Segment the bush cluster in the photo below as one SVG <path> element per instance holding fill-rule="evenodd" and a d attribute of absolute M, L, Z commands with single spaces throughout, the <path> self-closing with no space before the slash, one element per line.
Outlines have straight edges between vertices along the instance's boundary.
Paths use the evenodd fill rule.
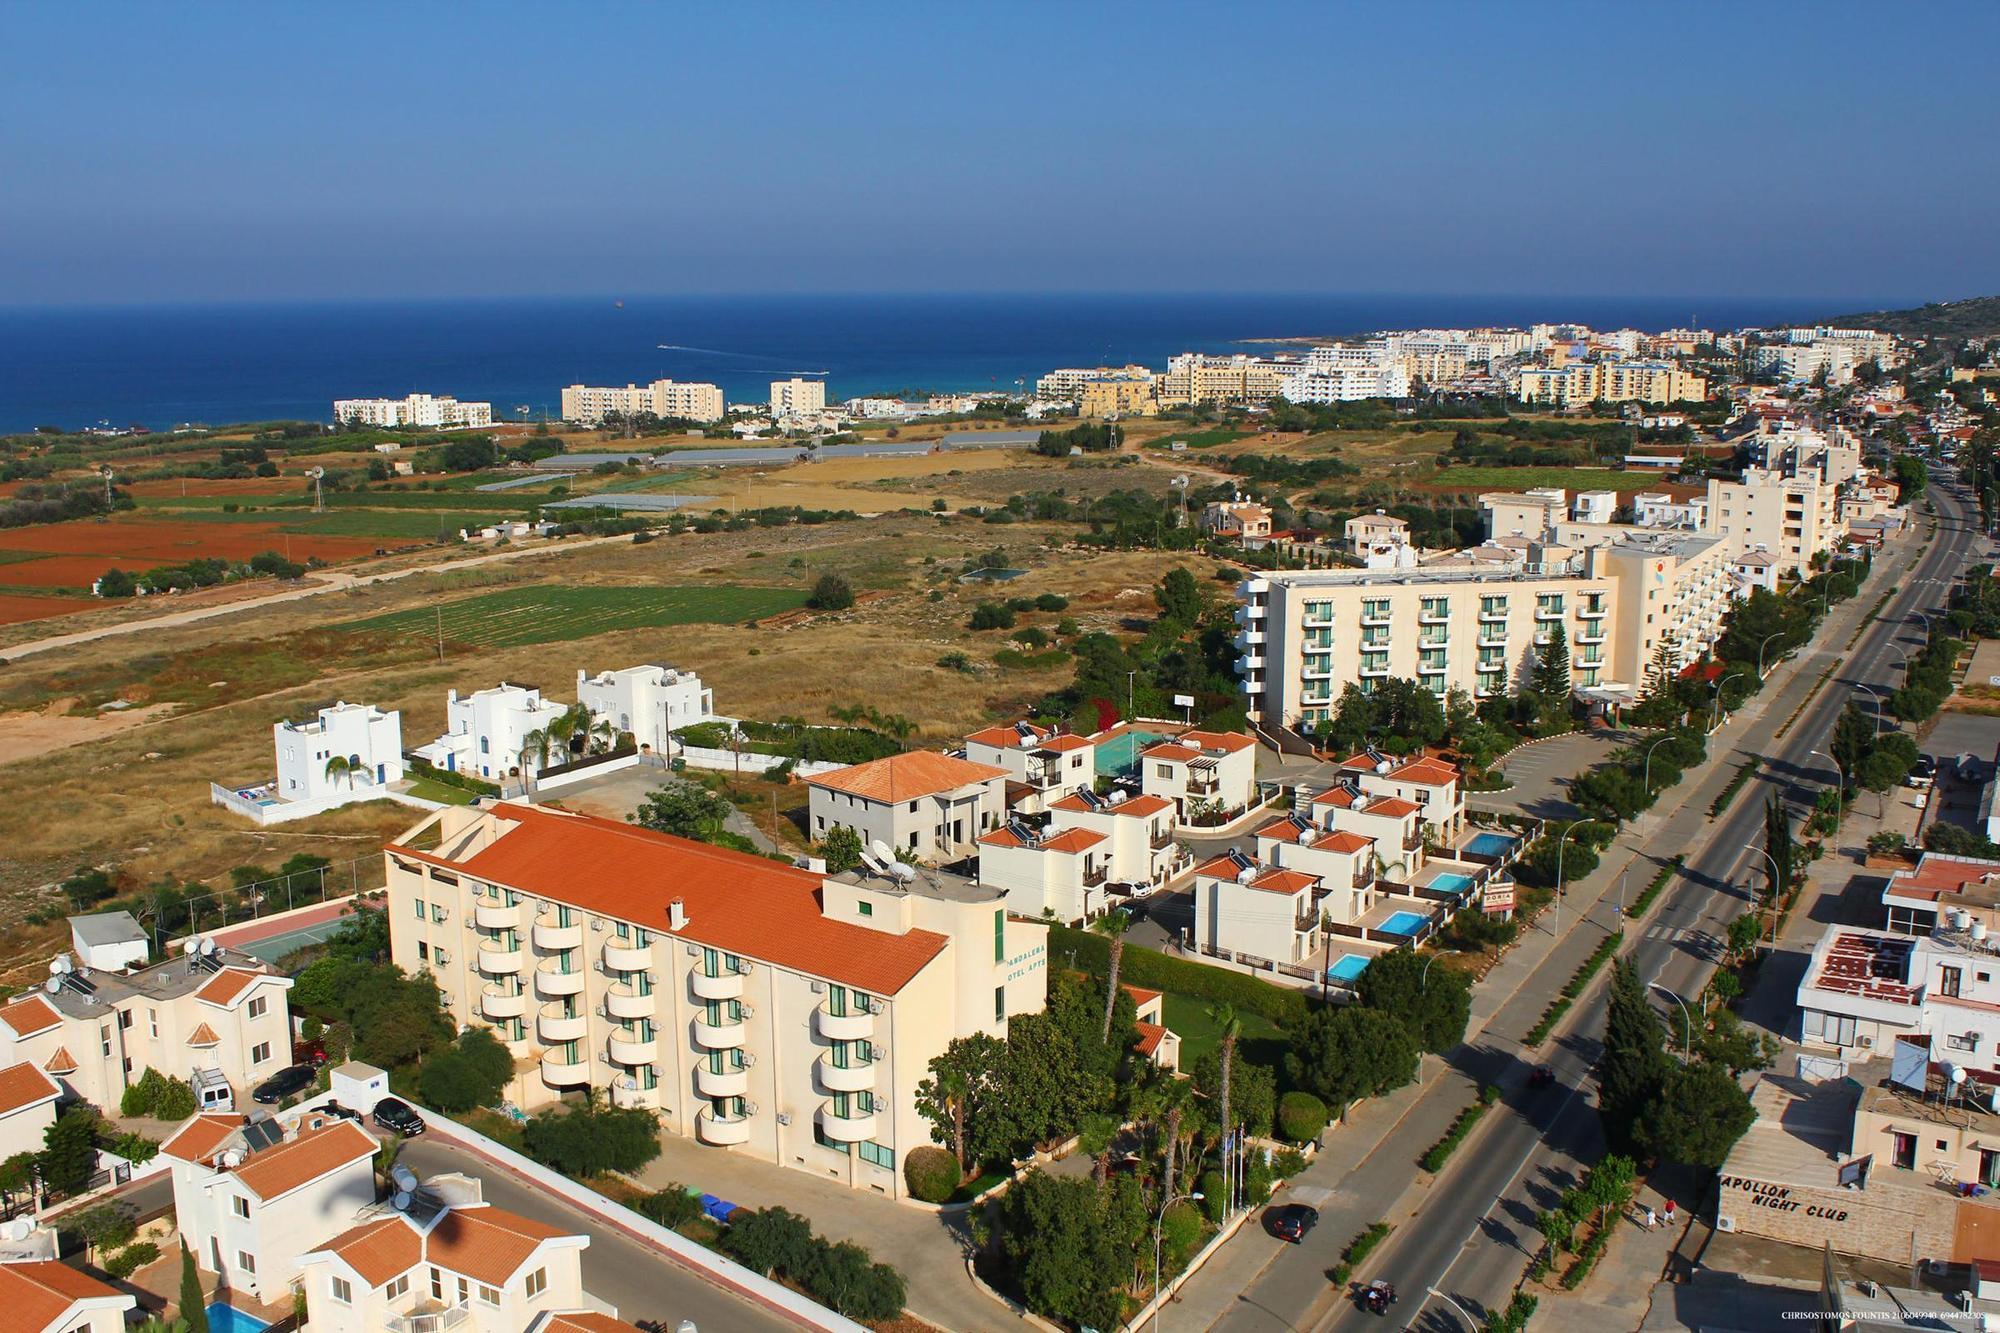
<path fill-rule="evenodd" d="M 950 1151 L 934 1145 L 922 1145 L 906 1154 L 904 1165 L 905 1180 L 913 1196 L 925 1202 L 941 1204 L 949 1200 L 959 1185 L 961 1174 L 957 1160 Z"/>
<path fill-rule="evenodd" d="M 873 1262 L 867 1250 L 850 1242 L 832 1243 L 813 1232 L 808 1220 L 781 1207 L 737 1211 L 720 1240 L 720 1248 L 732 1258 L 765 1276 L 774 1276 L 797 1285 L 817 1301 L 857 1320 L 878 1322 L 895 1318 L 902 1310 L 907 1296 L 903 1275 L 890 1265 Z"/>
<path fill-rule="evenodd" d="M 1129 943 L 1123 950 L 1120 975 L 1121 983 L 1182 994 L 1214 1004 L 1227 1003 L 1261 1016 L 1284 1029 L 1303 1021 L 1310 1005 L 1306 995 L 1299 991 L 1273 985 L 1257 978 L 1169 956 Z M 1050 953 L 1066 956 L 1072 964 L 1101 977 L 1109 971 L 1109 939 L 1099 934 L 1063 926 L 1050 927 Z"/>

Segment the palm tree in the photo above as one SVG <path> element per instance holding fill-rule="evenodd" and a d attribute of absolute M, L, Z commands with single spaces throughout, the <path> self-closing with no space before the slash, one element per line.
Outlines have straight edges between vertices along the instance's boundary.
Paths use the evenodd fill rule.
<path fill-rule="evenodd" d="M 1242 1022 L 1233 1004 L 1222 1002 L 1207 1008 L 1206 1014 L 1219 1030 L 1221 1043 L 1220 1052 L 1220 1114 L 1221 1130 L 1225 1140 L 1231 1131 L 1231 1081 L 1234 1050 L 1242 1029 Z"/>
<path fill-rule="evenodd" d="M 520 756 L 523 768 L 528 768 L 530 759 L 534 760 L 534 767 L 538 769 L 547 765 L 549 754 L 558 742 L 552 733 L 553 723 L 548 727 L 531 731 L 524 736 Z"/>
<path fill-rule="evenodd" d="M 940 1070 L 937 1076 L 938 1093 L 949 1103 L 952 1120 L 953 1150 L 963 1175 L 967 1171 L 965 1121 L 966 1104 L 971 1085 L 962 1070 L 947 1067 Z"/>
<path fill-rule="evenodd" d="M 1120 909 L 1107 913 L 1090 924 L 1092 930 L 1107 937 L 1109 957 L 1107 989 L 1101 1039 L 1108 1043 L 1118 987 L 1125 933 L 1130 926 L 1130 916 L 1125 910 Z"/>
<path fill-rule="evenodd" d="M 1163 1198 L 1171 1199 L 1174 1194 L 1174 1179 L 1177 1151 L 1179 1147 L 1183 1120 L 1192 1092 L 1192 1083 L 1182 1079 L 1173 1079 L 1162 1087 L 1162 1101 L 1165 1111 L 1166 1134 L 1165 1138 L 1162 1177 Z"/>
<path fill-rule="evenodd" d="M 1100 1187 L 1108 1176 L 1110 1151 L 1119 1127 L 1115 1118 L 1106 1114 L 1092 1114 L 1084 1118 L 1079 1128 L 1079 1147 L 1093 1159 L 1093 1179 Z"/>
<path fill-rule="evenodd" d="M 348 757 L 336 754 L 326 761 L 324 775 L 329 782 L 344 780 L 347 786 L 352 790 L 355 765 Z"/>

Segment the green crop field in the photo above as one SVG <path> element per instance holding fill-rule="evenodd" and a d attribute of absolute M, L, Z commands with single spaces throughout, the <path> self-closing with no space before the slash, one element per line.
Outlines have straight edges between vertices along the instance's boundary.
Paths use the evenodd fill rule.
<path fill-rule="evenodd" d="M 1572 490 L 1610 490 L 1624 492 L 1658 487 L 1665 478 L 1655 472 L 1585 468 L 1466 466 L 1442 467 L 1423 482 L 1430 490 L 1503 490 L 1514 491 L 1543 487 L 1560 487 Z"/>
<path fill-rule="evenodd" d="M 633 586 L 567 588 L 547 586 L 508 589 L 448 603 L 442 607 L 443 634 L 451 642 L 483 647 L 511 647 L 583 638 L 610 631 L 701 623 L 726 625 L 799 608 L 808 596 L 804 589 L 716 585 L 678 587 Z M 439 613 L 436 609 L 414 609 L 340 624 L 336 629 L 356 633 L 432 635 L 437 632 Z"/>

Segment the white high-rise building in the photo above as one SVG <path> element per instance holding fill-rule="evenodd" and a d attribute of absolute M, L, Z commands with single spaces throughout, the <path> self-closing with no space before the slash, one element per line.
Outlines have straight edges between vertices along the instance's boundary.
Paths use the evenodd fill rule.
<path fill-rule="evenodd" d="M 453 397 L 416 393 L 400 399 L 381 398 L 336 400 L 333 404 L 333 417 L 336 424 L 383 428 L 426 428 L 443 429 L 484 428 L 492 425 L 491 402 L 461 402 Z"/>
<path fill-rule="evenodd" d="M 725 409 L 722 391 L 715 384 L 658 379 L 643 387 L 627 383 L 623 388 L 570 385 L 562 390 L 561 407 L 563 420 L 595 425 L 609 415 L 632 417 L 646 415 L 705 423 L 721 420 Z"/>
<path fill-rule="evenodd" d="M 824 381 L 794 377 L 786 380 L 772 381 L 770 387 L 770 405 L 773 416 L 780 419 L 818 413 L 826 408 L 826 387 Z"/>

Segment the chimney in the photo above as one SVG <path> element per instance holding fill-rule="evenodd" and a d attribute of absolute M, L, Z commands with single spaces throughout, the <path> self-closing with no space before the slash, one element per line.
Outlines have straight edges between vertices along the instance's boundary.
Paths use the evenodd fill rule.
<path fill-rule="evenodd" d="M 670 928 L 677 931 L 684 928 L 687 920 L 683 900 L 679 898 L 671 899 L 668 908 Z"/>

